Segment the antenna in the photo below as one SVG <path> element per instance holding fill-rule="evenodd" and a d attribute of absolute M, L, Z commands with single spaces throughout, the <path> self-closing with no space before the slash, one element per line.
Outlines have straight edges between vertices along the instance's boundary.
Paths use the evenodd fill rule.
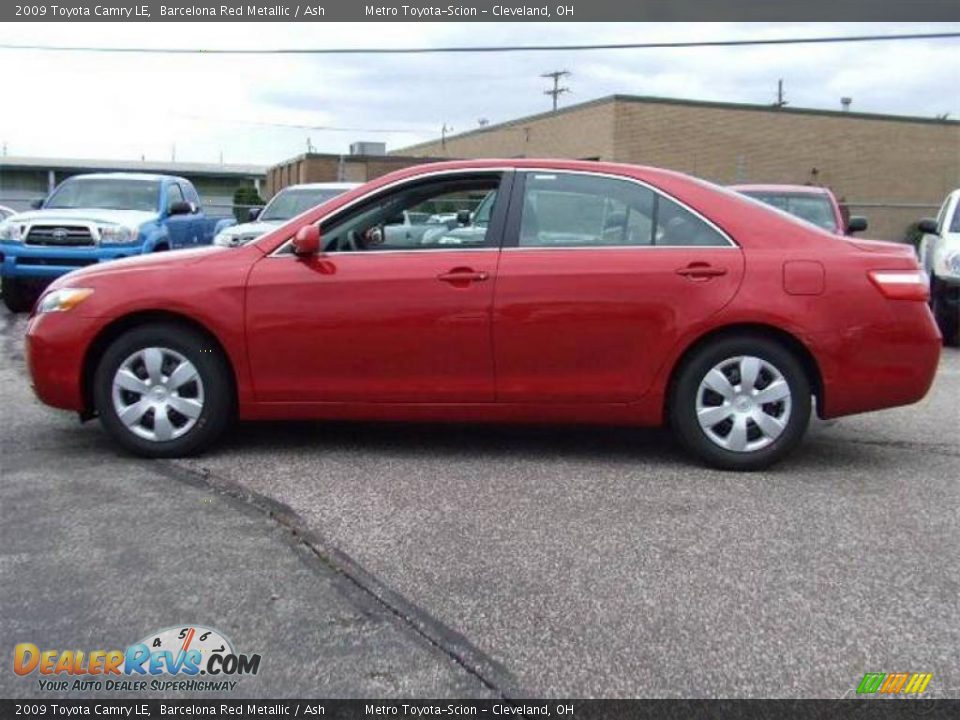
<path fill-rule="evenodd" d="M 543 91 L 545 95 L 552 96 L 552 108 L 554 112 L 558 109 L 558 97 L 562 94 L 572 92 L 568 87 L 560 87 L 559 82 L 562 77 L 572 76 L 572 72 L 565 70 L 543 73 L 540 77 L 545 78 L 553 79 L 553 89 Z"/>

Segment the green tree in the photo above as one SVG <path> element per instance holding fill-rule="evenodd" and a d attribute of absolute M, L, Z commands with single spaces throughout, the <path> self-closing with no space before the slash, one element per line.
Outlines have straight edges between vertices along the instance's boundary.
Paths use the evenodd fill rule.
<path fill-rule="evenodd" d="M 233 198 L 233 213 L 239 224 L 249 221 L 249 210 L 251 207 L 262 206 L 266 203 L 259 194 L 256 188 L 251 185 L 245 185 L 236 189 Z"/>

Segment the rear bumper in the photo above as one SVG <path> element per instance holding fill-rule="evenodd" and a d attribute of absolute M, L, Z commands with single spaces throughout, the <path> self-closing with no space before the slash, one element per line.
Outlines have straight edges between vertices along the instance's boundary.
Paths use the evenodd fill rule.
<path fill-rule="evenodd" d="M 26 360 L 34 391 L 39 399 L 46 404 L 58 408 L 79 411 L 85 409 L 82 378 L 84 358 L 88 347 L 99 326 L 97 319 L 83 317 L 71 312 L 61 313 L 51 313 L 35 316 L 28 323 L 25 344 Z"/>
<path fill-rule="evenodd" d="M 0 243 L 0 277 L 9 278 L 40 279 L 53 279 L 78 268 L 98 263 L 143 254 L 144 245 L 67 247 L 49 246 L 31 246 L 20 243 Z"/>
<path fill-rule="evenodd" d="M 915 403 L 927 394 L 936 374 L 942 346 L 942 338 L 927 303 L 895 301 L 890 303 L 882 320 L 847 328 L 844 332 L 815 335 L 809 338 L 819 362 L 824 386 L 820 413 L 824 419 Z"/>

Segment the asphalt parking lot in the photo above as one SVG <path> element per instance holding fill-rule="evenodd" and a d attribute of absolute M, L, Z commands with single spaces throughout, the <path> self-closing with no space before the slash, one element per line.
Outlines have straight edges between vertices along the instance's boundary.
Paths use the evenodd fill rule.
<path fill-rule="evenodd" d="M 202 610 L 203 587 L 216 598 L 208 619 L 270 647 L 261 651 L 278 666 L 277 684 L 297 675 L 292 656 L 313 658 L 310 672 L 325 679 L 310 692 L 355 687 L 355 694 L 490 694 L 580 697 L 838 697 L 850 695 L 865 672 L 933 672 L 927 695 L 960 697 L 960 351 L 945 349 L 934 389 L 920 405 L 814 425 L 805 444 L 786 462 L 765 473 L 737 474 L 709 471 L 692 464 L 663 432 L 610 429 L 292 423 L 240 425 L 213 453 L 189 461 L 151 462 L 120 456 L 98 427 L 43 408 L 29 396 L 22 358 L 23 318 L 0 317 L 3 462 L 0 568 L 19 588 L 17 612 L 0 618 L 4 653 L 18 636 L 41 634 L 64 608 L 54 604 L 18 605 L 56 585 L 32 560 L 34 523 L 12 523 L 16 516 L 55 516 L 77 510 L 63 499 L 83 477 L 108 482 L 88 508 L 106 523 L 177 514 L 182 504 L 206 497 L 226 514 L 215 521 L 217 542 L 205 542 L 206 564 L 177 573 L 180 584 L 200 583 L 180 612 Z M 230 584 L 250 583 L 245 570 L 274 566 L 254 576 L 264 596 L 272 583 L 292 603 L 284 614 L 263 611 L 261 592 L 247 589 L 251 613 L 221 603 L 206 575 Z M 114 562 L 86 563 L 89 582 L 111 582 L 100 574 L 125 572 L 147 583 L 166 566 L 128 561 L 115 551 Z M 324 627 L 332 616 L 373 618 L 380 632 L 296 633 L 294 627 Z M 93 613 L 79 614 L 72 630 L 79 639 L 100 636 Z M 162 619 L 147 606 L 142 619 L 130 602 L 123 605 L 127 626 Z M 376 657 L 381 640 L 392 684 L 378 685 Z M 79 561 L 81 550 L 44 547 L 56 562 Z M 253 694 L 270 694 L 257 677 L 245 687 Z M 416 661 L 390 663 L 409 645 Z M 19 689 L 2 673 L 0 695 Z M 58 473 L 69 473 L 70 482 L 49 482 Z M 25 493 L 27 484 L 41 484 L 43 492 Z"/>

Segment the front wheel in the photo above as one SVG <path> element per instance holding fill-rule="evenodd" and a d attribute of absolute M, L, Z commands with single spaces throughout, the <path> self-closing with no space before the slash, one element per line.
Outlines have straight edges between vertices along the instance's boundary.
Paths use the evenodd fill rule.
<path fill-rule="evenodd" d="M 763 469 L 780 460 L 800 442 L 808 426 L 811 410 L 811 386 L 802 365 L 793 354 L 780 344 L 765 338 L 744 336 L 717 340 L 699 349 L 685 362 L 675 382 L 671 399 L 671 423 L 677 436 L 688 449 L 712 466 L 722 469 L 747 471 Z"/>
<path fill-rule="evenodd" d="M 931 309 L 944 340 L 944 344 L 948 346 L 956 346 L 960 341 L 960 311 L 955 303 L 952 307 L 946 296 L 949 291 L 945 285 L 935 280 L 931 286 Z"/>
<path fill-rule="evenodd" d="M 130 451 L 146 457 L 178 457 L 196 453 L 213 443 L 226 427 L 232 415 L 233 397 L 229 366 L 221 351 L 204 335 L 192 329 L 174 324 L 157 324 L 138 327 L 122 335 L 109 346 L 100 361 L 94 376 L 94 403 L 106 431 Z"/>

